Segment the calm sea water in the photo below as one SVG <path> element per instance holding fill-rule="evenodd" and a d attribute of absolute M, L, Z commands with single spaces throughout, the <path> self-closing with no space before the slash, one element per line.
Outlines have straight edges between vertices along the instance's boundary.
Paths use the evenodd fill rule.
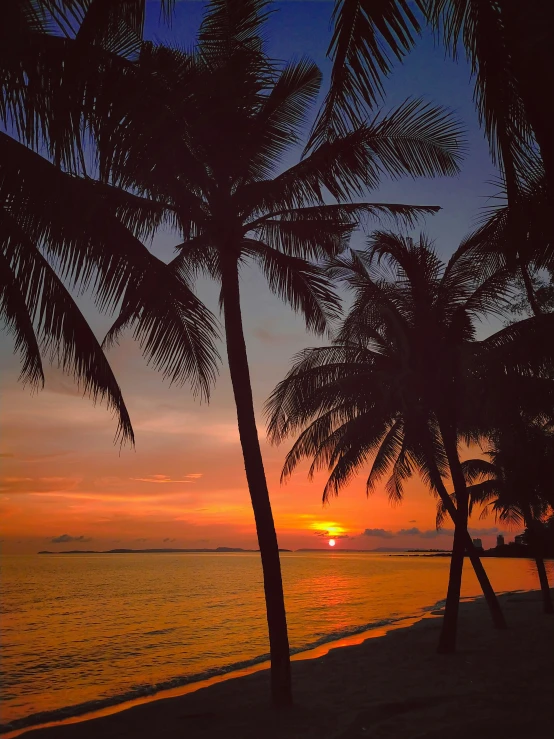
<path fill-rule="evenodd" d="M 36 556 L 3 556 L 1 564 L 2 596 L 1 611 L 1 723 L 17 726 L 23 718 L 36 723 L 126 700 L 263 660 L 268 651 L 260 562 L 258 554 L 217 554 L 152 554 Z M 360 553 L 283 553 L 282 563 L 291 646 L 296 652 L 436 608 L 446 593 L 449 558 L 396 556 Z M 484 563 L 496 591 L 537 589 L 537 577 L 531 560 L 485 559 Z M 463 596 L 479 596 L 479 585 L 468 565 L 464 569 Z"/>

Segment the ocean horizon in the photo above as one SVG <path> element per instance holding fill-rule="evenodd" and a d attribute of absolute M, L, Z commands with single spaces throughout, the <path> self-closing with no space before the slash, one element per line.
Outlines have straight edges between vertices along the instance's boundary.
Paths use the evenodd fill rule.
<path fill-rule="evenodd" d="M 128 553 L 126 557 L 105 554 L 76 554 L 70 557 L 7 554 L 1 558 L 3 593 L 0 616 L 3 657 L 0 673 L 1 732 L 83 714 L 242 669 L 268 660 L 269 653 L 260 561 L 258 552 L 216 552 L 194 553 Z M 328 643 L 421 616 L 441 606 L 446 593 L 450 559 L 438 556 L 395 556 L 391 552 L 313 551 L 282 553 L 282 564 L 291 651 L 295 655 Z M 538 587 L 533 560 L 487 558 L 484 563 L 496 592 L 528 590 Z M 468 561 L 465 564 L 462 597 L 475 598 L 481 593 Z"/>

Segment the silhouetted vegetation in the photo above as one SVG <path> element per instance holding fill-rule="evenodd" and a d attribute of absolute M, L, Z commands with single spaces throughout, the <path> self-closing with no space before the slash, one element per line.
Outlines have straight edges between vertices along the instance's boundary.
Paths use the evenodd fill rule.
<path fill-rule="evenodd" d="M 333 16 L 334 32 L 329 51 L 333 64 L 330 90 L 313 133 L 314 141 L 363 120 L 364 112 L 385 95 L 384 79 L 392 69 L 391 59 L 402 60 L 417 42 L 422 26 L 429 24 L 454 60 L 463 50 L 471 66 L 474 83 L 474 98 L 480 122 L 489 140 L 491 155 L 501 170 L 511 208 L 517 208 L 527 182 L 530 159 L 536 159 L 535 152 L 540 152 L 541 165 L 546 173 L 546 192 L 552 208 L 554 173 L 554 139 L 551 132 L 553 104 L 549 91 L 554 89 L 554 31 L 543 23 L 550 8 L 550 0 L 531 0 L 524 4 L 516 0 L 415 0 L 414 4 L 403 0 L 336 0 Z M 526 233 L 514 217 L 510 238 L 513 254 L 519 249 Z"/>
<path fill-rule="evenodd" d="M 456 525 L 448 591 L 439 651 L 449 652 L 455 648 L 457 616 L 464 554 L 469 536 L 467 530 L 470 499 L 459 451 L 460 440 L 476 441 L 521 410 L 552 414 L 554 385 L 550 378 L 554 349 L 549 339 L 554 328 L 554 315 L 538 316 L 505 328 L 484 340 L 475 340 L 475 319 L 498 311 L 511 294 L 510 275 L 505 268 L 481 279 L 471 257 L 463 248 L 444 266 L 423 236 L 418 243 L 389 232 L 376 232 L 371 239 L 367 250 L 336 258 L 329 266 L 329 273 L 353 291 L 354 301 L 331 346 L 304 350 L 268 402 L 270 439 L 277 442 L 300 431 L 300 435 L 286 458 L 282 477 L 286 478 L 303 458 L 311 459 L 310 475 L 322 467 L 331 472 L 323 494 L 324 502 L 349 482 L 357 471 L 372 462 L 366 488 L 369 495 L 386 473 L 393 472 L 384 486 L 392 502 L 402 500 L 404 483 L 416 469 L 448 509 Z M 453 480 L 456 507 L 449 501 L 443 481 L 445 477 Z"/>
<path fill-rule="evenodd" d="M 553 608 L 544 560 L 547 555 L 547 535 L 549 528 L 543 521 L 554 506 L 554 490 L 552 486 L 552 473 L 554 469 L 554 436 L 552 427 L 537 421 L 530 423 L 515 417 L 512 422 L 493 434 L 490 440 L 492 444 L 485 452 L 486 459 L 471 459 L 464 462 L 463 467 L 470 497 L 470 512 L 474 505 L 482 505 L 481 518 L 492 512 L 498 521 L 517 526 L 525 525 L 525 543 L 535 560 L 543 598 L 544 611 L 552 614 Z M 445 510 L 441 505 L 437 516 L 437 525 L 441 525 Z"/>
<path fill-rule="evenodd" d="M 101 310 L 115 311 L 127 285 L 161 276 L 173 295 L 185 352 L 173 379 L 190 379 L 206 393 L 215 373 L 216 355 L 211 345 L 216 334 L 213 318 L 178 275 L 173 274 L 142 244 L 166 218 L 156 204 L 136 194 L 115 188 L 98 170 L 98 151 L 93 144 L 115 112 L 111 84 L 114 78 L 131 88 L 139 83 L 133 63 L 140 51 L 145 1 L 109 3 L 98 0 L 20 0 L 3 3 L 0 30 L 0 120 L 5 129 L 0 132 L 0 311 L 22 356 L 22 379 L 38 387 L 44 383 L 42 356 L 74 375 L 83 390 L 94 398 L 105 398 L 118 416 L 121 440 L 133 440 L 133 430 L 119 387 L 95 336 L 67 289 L 67 285 L 78 291 L 91 289 Z"/>

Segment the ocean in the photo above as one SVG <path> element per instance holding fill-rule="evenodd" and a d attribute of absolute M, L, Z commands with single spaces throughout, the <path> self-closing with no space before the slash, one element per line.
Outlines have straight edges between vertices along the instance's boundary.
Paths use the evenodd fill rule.
<path fill-rule="evenodd" d="M 1 668 L 0 675 L 1 731 L 83 713 L 228 672 L 266 660 L 268 651 L 260 559 L 257 553 L 170 553 L 162 554 L 21 555 L 1 557 L 2 599 L 0 609 Z M 349 636 L 384 627 L 410 617 L 419 616 L 442 605 L 447 585 L 449 558 L 443 557 L 326 551 L 281 554 L 291 649 L 296 653 Z M 483 559 L 496 592 L 538 589 L 538 578 L 531 560 Z M 462 595 L 468 599 L 480 595 L 478 584 L 466 560 Z M 550 562 L 549 577 L 554 576 L 554 568 Z"/>

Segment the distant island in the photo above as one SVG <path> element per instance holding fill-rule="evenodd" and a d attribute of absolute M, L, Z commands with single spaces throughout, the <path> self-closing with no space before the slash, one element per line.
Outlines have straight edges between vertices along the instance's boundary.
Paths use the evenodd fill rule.
<path fill-rule="evenodd" d="M 131 549 L 124 548 L 107 550 L 70 550 L 58 551 L 42 550 L 37 553 L 40 555 L 95 554 L 127 554 L 146 553 L 150 554 L 177 553 L 259 553 L 259 549 L 249 549 L 230 547 L 218 547 L 216 548 L 191 548 L 187 549 L 171 548 Z M 299 552 L 362 553 L 402 554 L 410 556 L 428 556 L 447 557 L 451 556 L 451 550 L 431 549 L 414 549 L 387 547 L 380 547 L 372 549 L 350 549 L 322 548 L 303 548 L 296 550 L 280 548 L 278 552 L 285 553 Z M 478 549 L 480 557 L 521 558 L 528 558 L 533 556 L 528 546 L 521 544 L 510 543 L 486 550 Z M 552 557 L 549 551 L 545 557 Z"/>
<path fill-rule="evenodd" d="M 248 549 L 228 547 L 219 547 L 214 549 L 205 548 L 185 549 L 172 549 L 168 548 L 148 549 L 125 549 L 99 550 L 72 550 L 56 551 L 42 550 L 37 553 L 42 555 L 47 554 L 51 555 L 56 554 L 118 554 L 141 553 L 214 553 L 259 552 L 259 549 Z M 280 552 L 288 552 L 293 551 L 286 549 L 279 549 Z"/>

